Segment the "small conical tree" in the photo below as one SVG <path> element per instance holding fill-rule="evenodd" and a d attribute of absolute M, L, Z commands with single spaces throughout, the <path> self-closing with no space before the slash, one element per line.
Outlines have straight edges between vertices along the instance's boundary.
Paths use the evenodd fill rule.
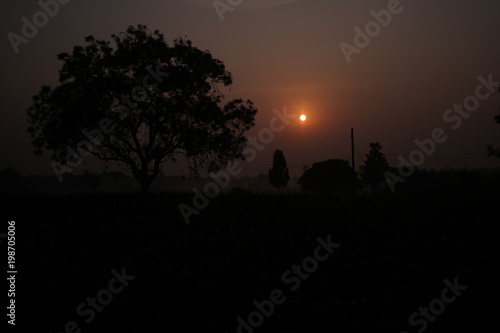
<path fill-rule="evenodd" d="M 494 145 L 490 144 L 488 144 L 487 147 L 488 151 L 488 155 L 489 157 L 492 156 L 499 158 L 500 158 L 500 150 L 494 147 Z M 500 114 L 495 116 L 495 122 L 498 124 L 500 124 Z M 500 93 L 500 89 L 499 87 L 499 91 Z"/>
<path fill-rule="evenodd" d="M 385 180 L 384 174 L 389 168 L 387 160 L 383 153 L 381 151 L 382 147 L 379 142 L 373 143 L 373 141 L 370 145 L 370 150 L 368 154 L 366 154 L 366 160 L 361 168 L 361 174 L 365 183 L 370 186 L 375 190 L 379 184 Z"/>
<path fill-rule="evenodd" d="M 269 181 L 272 186 L 278 188 L 279 193 L 281 188 L 282 187 L 286 187 L 288 182 L 290 178 L 287 166 L 287 163 L 282 150 L 276 150 L 273 155 L 273 163 L 272 167 L 269 171 Z"/>

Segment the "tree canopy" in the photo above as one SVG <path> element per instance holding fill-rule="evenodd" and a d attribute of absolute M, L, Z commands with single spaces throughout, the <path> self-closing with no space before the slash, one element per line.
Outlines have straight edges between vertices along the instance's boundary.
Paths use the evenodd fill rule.
<path fill-rule="evenodd" d="M 493 156 L 499 158 L 500 158 L 500 150 L 496 148 L 495 147 L 494 145 L 490 144 L 488 145 L 487 146 L 488 152 L 488 156 Z M 496 115 L 494 119 L 497 124 L 500 124 L 500 114 L 498 115 Z M 500 89 L 499 87 L 499 91 L 500 93 Z"/>
<path fill-rule="evenodd" d="M 254 118 L 257 112 L 250 100 L 234 99 L 223 104 L 224 97 L 219 86 L 230 87 L 233 79 L 221 61 L 212 57 L 210 51 L 203 51 L 193 46 L 191 41 L 181 38 L 175 39 L 171 46 L 166 43 L 163 35 L 157 30 L 151 32 L 145 25 L 138 25 L 111 37 L 117 46 L 112 48 L 111 42 L 86 36 L 86 46 L 74 46 L 72 53 L 60 53 L 57 58 L 64 63 L 58 75 L 60 85 L 54 88 L 44 85 L 28 109 L 29 132 L 32 136 L 35 153 L 40 155 L 44 149 L 52 152 L 52 167 L 61 182 L 64 173 L 71 172 L 84 161 L 85 156 L 91 155 L 105 162 L 115 162 L 129 170 L 142 186 L 143 192 L 147 192 L 152 181 L 159 174 L 164 163 L 182 157 L 186 158 L 192 173 L 197 173 L 200 167 L 214 172 L 225 166 L 230 160 L 243 158 L 241 147 L 247 142 L 244 133 L 254 125 Z"/>
<path fill-rule="evenodd" d="M 270 184 L 279 190 L 283 187 L 286 187 L 290 178 L 286 160 L 282 150 L 276 150 L 273 154 L 273 163 L 272 167 L 269 171 L 268 175 Z"/>
<path fill-rule="evenodd" d="M 339 159 L 328 159 L 330 160 L 314 163 L 311 168 L 306 168 L 302 176 L 299 178 L 298 183 L 304 191 L 309 191 L 314 193 L 329 194 L 346 194 L 352 192 L 353 187 L 356 183 L 356 177 L 355 173 L 352 169 L 347 160 Z"/>
<path fill-rule="evenodd" d="M 379 142 L 371 142 L 370 145 L 370 150 L 368 154 L 366 154 L 366 159 L 363 166 L 361 166 L 361 175 L 365 183 L 375 189 L 379 184 L 385 181 L 385 172 L 389 170 L 389 165 L 385 156 L 381 151 L 382 147 Z"/>

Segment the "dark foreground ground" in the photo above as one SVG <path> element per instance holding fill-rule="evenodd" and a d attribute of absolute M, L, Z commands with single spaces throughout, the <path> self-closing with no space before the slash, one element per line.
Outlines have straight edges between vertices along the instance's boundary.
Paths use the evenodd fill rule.
<path fill-rule="evenodd" d="M 157 194 L 145 199 L 137 195 L 41 196 L 10 196 L 2 198 L 6 219 L 16 221 L 16 257 L 18 272 L 16 284 L 16 330 L 28 325 L 38 332 L 378 332 L 499 332 L 500 234 L 499 183 L 485 183 L 461 189 L 410 191 L 363 198 L 252 195 L 243 193 L 219 195 L 187 226 L 178 210 L 179 203 L 191 204 L 192 195 Z M 315 255 L 319 237 L 326 241 L 330 234 L 332 242 L 342 244 L 328 257 L 326 251 L 318 252 L 326 261 L 306 260 L 310 273 L 287 273 L 292 267 Z M 272 291 L 280 294 L 280 304 L 269 306 Z M 249 322 L 249 316 L 256 328 L 239 326 L 238 316 Z M 453 293 L 444 280 L 463 286 Z M 125 273 L 130 279 L 120 284 L 114 276 Z M 262 315 L 256 314 L 255 300 L 264 306 Z M 23 202 L 20 211 L 12 205 L 17 201 Z M 93 309 L 91 302 L 97 295 L 97 301 Z M 5 220 L 1 232 L 7 229 Z"/>

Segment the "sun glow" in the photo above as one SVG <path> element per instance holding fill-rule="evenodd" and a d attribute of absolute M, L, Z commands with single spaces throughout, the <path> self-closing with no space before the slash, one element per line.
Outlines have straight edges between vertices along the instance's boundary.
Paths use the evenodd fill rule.
<path fill-rule="evenodd" d="M 302 114 L 302 116 L 301 114 L 299 118 L 301 121 L 305 121 L 307 119 L 306 115 Z"/>

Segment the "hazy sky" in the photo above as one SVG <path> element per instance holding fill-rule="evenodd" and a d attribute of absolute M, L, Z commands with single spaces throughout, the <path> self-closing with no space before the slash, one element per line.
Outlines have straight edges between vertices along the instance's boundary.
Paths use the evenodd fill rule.
<path fill-rule="evenodd" d="M 481 100 L 477 109 L 468 118 L 445 112 L 456 104 L 474 103 L 479 75 L 500 82 L 499 0 L 441 0 L 404 0 L 398 5 L 394 0 L 244 0 L 225 13 L 222 22 L 211 0 L 71 0 L 59 9 L 27 44 L 20 44 L 17 55 L 7 36 L 10 32 L 22 35 L 23 16 L 31 20 L 41 8 L 37 1 L 5 0 L 1 2 L 2 60 L 2 105 L 0 170 L 9 165 L 27 174 L 52 174 L 48 152 L 41 157 L 34 156 L 30 138 L 27 132 L 26 109 L 43 84 L 56 85 L 61 64 L 56 57 L 58 53 L 69 51 L 76 45 L 84 45 L 83 36 L 92 35 L 100 39 L 110 39 L 111 34 L 125 31 L 129 25 L 146 24 L 151 30 L 159 29 L 170 44 L 176 37 L 187 36 L 197 48 L 209 50 L 215 58 L 222 60 L 233 75 L 234 83 L 228 98 L 251 99 L 259 110 L 255 127 L 248 135 L 254 135 L 269 124 L 274 108 L 298 115 L 304 112 L 309 119 L 301 124 L 296 118 L 261 151 L 253 162 L 244 166 L 244 173 L 267 172 L 275 149 L 283 149 L 293 175 L 300 173 L 303 166 L 331 158 L 350 158 L 350 128 L 355 128 L 356 148 L 364 158 L 370 142 L 379 141 L 391 164 L 397 166 L 399 154 L 406 158 L 417 148 L 414 141 L 430 138 L 433 129 L 442 128 L 447 138 L 446 142 L 436 144 L 436 151 L 426 158 L 423 167 L 499 167 L 500 161 L 487 157 L 486 146 L 489 142 L 500 146 L 500 126 L 494 123 L 494 116 L 499 113 L 500 95 L 497 90 Z M 356 47 L 354 27 L 364 31 L 368 22 L 376 20 L 371 11 L 387 10 L 388 5 L 393 12 L 389 23 L 377 30 L 377 24 L 369 24 L 370 43 L 358 37 L 358 47 L 348 63 L 339 44 L 343 42 Z M 167 174 L 186 173 L 182 163 L 177 166 L 167 164 L 163 171 Z M 487 88 L 480 88 L 481 97 L 488 94 Z M 238 0 L 220 2 L 238 4 Z M 86 168 L 81 166 L 74 171 L 81 172 Z M 96 172 L 103 169 L 99 163 Z M 362 163 L 357 156 L 357 166 Z"/>

